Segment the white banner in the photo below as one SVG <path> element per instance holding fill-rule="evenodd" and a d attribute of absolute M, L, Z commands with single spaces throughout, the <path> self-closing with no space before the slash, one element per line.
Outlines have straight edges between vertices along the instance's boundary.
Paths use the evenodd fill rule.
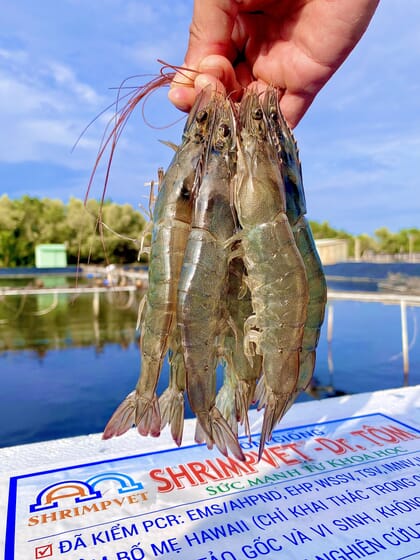
<path fill-rule="evenodd" d="M 264 559 L 307 560 L 355 560 L 361 558 L 396 560 L 420 557 L 420 431 L 380 413 L 275 431 L 260 462 L 257 462 L 259 437 L 240 439 L 247 459 L 245 463 L 199 446 L 177 448 L 144 455 L 136 455 L 9 477 L 8 504 L 2 504 L 0 514 L 7 518 L 4 560 L 141 560 L 145 559 L 232 560 Z"/>

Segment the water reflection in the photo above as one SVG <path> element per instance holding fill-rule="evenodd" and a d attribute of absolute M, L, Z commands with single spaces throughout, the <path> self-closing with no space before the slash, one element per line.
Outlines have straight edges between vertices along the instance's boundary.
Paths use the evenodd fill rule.
<path fill-rule="evenodd" d="M 38 294 L 34 296 L 0 296 L 0 371 L 1 375 L 0 420 L 0 445 L 4 446 L 78 435 L 101 432 L 115 408 L 135 386 L 141 364 L 136 327 L 138 310 L 142 292 L 116 292 L 111 288 L 104 293 L 80 295 L 76 297 L 63 294 Z M 299 401 L 351 393 L 358 393 L 402 386 L 404 382 L 401 349 L 400 308 L 394 305 L 342 301 L 334 303 L 334 317 L 331 308 L 322 329 L 313 384 L 307 393 L 300 395 Z M 420 384 L 420 342 L 416 328 L 420 321 L 420 307 L 408 309 L 408 333 L 410 357 L 409 385 Z M 157 390 L 160 395 L 168 384 L 168 366 L 165 361 Z M 74 279 L 61 280 L 61 287 L 74 285 Z M 186 402 L 186 416 L 191 417 L 191 412 Z M 20 280 L 19 285 L 28 285 L 28 280 Z M 334 320 L 334 332 L 332 337 L 332 316 Z"/>
<path fill-rule="evenodd" d="M 65 348 L 94 346 L 97 352 L 101 352 L 105 344 L 116 343 L 126 348 L 135 340 L 136 334 L 135 330 L 138 308 L 142 292 L 118 292 L 110 288 L 108 292 L 83 294 L 77 296 L 66 294 L 48 294 L 4 296 L 0 299 L 0 352 L 28 349 L 37 353 L 42 358 L 48 350 Z"/>
<path fill-rule="evenodd" d="M 138 339 L 136 328 L 138 308 L 143 292 L 116 292 L 112 287 L 103 293 L 90 293 L 77 295 L 61 294 L 48 294 L 0 296 L 0 367 L 2 386 L 0 405 L 0 446 L 15 445 L 78 435 L 101 432 L 116 405 L 135 385 L 140 365 Z M 46 278 L 43 284 L 61 288 L 75 285 L 75 279 Z M 28 286 L 28 279 L 13 282 L 13 286 Z M 10 279 L 6 285 L 13 287 Z"/>

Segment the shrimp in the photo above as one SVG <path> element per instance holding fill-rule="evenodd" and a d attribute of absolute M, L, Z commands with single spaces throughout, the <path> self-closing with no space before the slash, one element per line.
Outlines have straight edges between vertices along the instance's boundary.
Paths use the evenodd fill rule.
<path fill-rule="evenodd" d="M 229 450 L 240 460 L 245 459 L 236 437 L 215 404 L 216 394 L 216 368 L 218 356 L 217 337 L 220 333 L 224 312 L 228 279 L 229 245 L 228 240 L 233 236 L 235 229 L 235 220 L 232 210 L 230 196 L 230 183 L 236 169 L 235 152 L 236 133 L 235 118 L 230 101 L 215 93 L 213 99 L 215 109 L 209 136 L 209 145 L 192 219 L 192 226 L 187 245 L 178 290 L 178 317 L 185 362 L 189 403 L 197 419 L 195 438 L 197 442 L 205 441 L 210 449 L 214 443 L 225 456 Z"/>
<path fill-rule="evenodd" d="M 257 380 L 261 371 L 261 355 L 253 356 L 252 360 L 248 359 L 244 351 L 244 324 L 252 312 L 252 305 L 250 292 L 246 287 L 244 279 L 244 266 L 241 258 L 232 258 L 229 267 L 229 275 L 227 309 L 229 318 L 222 342 L 223 354 L 225 361 L 225 380 L 217 396 L 216 403 L 237 433 L 237 422 L 245 425 L 245 433 L 250 437 L 250 430 L 248 418 L 248 410 L 254 397 Z M 240 250 L 231 254 L 240 254 Z"/>
<path fill-rule="evenodd" d="M 274 427 L 284 414 L 291 395 L 295 392 L 299 375 L 299 361 L 308 300 L 308 283 L 302 258 L 298 250 L 285 212 L 286 208 L 283 183 L 274 148 L 268 139 L 267 123 L 256 93 L 246 92 L 241 102 L 239 120 L 241 128 L 238 149 L 237 172 L 233 195 L 234 205 L 242 231 L 241 236 L 243 259 L 247 273 L 246 281 L 251 293 L 253 313 L 246 321 L 248 354 L 252 354 L 251 348 L 262 357 L 262 377 L 258 383 L 256 395 L 259 401 L 259 408 L 265 407 L 259 449 L 259 458 L 261 458 L 266 440 L 270 439 Z"/>
<path fill-rule="evenodd" d="M 271 140 L 277 148 L 286 195 L 286 212 L 294 237 L 297 246 L 302 256 L 308 280 L 309 296 L 307 319 L 305 323 L 300 361 L 299 380 L 296 388 L 297 394 L 307 388 L 311 380 L 315 366 L 316 350 L 324 317 L 325 308 L 327 297 L 327 288 L 321 262 L 315 245 L 310 226 L 304 215 L 306 214 L 306 206 L 301 167 L 296 141 L 281 112 L 278 101 L 278 94 L 275 88 L 269 88 L 266 92 L 264 103 L 264 107 L 269 125 L 269 131 Z"/>
<path fill-rule="evenodd" d="M 161 419 L 156 389 L 163 361 L 168 349 L 176 324 L 177 287 L 186 245 L 191 226 L 191 219 L 194 202 L 197 171 L 206 148 L 207 128 L 210 118 L 211 105 L 207 103 L 207 92 L 202 92 L 191 111 L 184 130 L 183 139 L 162 181 L 153 210 L 153 225 L 151 242 L 148 289 L 139 317 L 141 332 L 140 342 L 141 356 L 141 372 L 135 390 L 130 393 L 114 412 L 104 431 L 103 439 L 124 434 L 134 423 L 141 435 L 160 436 Z M 180 435 L 176 433 L 176 439 L 180 440 Z"/>

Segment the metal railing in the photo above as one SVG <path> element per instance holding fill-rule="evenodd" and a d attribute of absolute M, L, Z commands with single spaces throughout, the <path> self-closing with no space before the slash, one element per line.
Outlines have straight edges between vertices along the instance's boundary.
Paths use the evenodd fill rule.
<path fill-rule="evenodd" d="M 409 348 L 407 322 L 407 306 L 420 306 L 420 296 L 416 295 L 373 292 L 356 292 L 328 290 L 327 327 L 327 341 L 330 346 L 333 335 L 333 306 L 330 302 L 339 301 L 351 301 L 375 303 L 380 303 L 388 305 L 400 305 L 401 327 L 401 336 L 403 363 L 404 380 L 407 381 L 409 372 Z"/>

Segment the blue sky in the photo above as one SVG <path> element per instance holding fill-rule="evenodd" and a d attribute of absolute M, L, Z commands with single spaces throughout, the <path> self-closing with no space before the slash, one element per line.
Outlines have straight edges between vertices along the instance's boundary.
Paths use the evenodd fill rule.
<path fill-rule="evenodd" d="M 128 77 L 159 72 L 158 57 L 176 65 L 182 62 L 187 42 L 193 0 L 88 0 L 18 0 L 3 0 L 0 35 L 0 191 L 14 198 L 24 194 L 68 200 L 69 196 L 83 197 L 104 129 L 112 113 L 107 110 L 89 127 L 73 152 L 72 147 L 85 127 L 115 99 L 116 87 Z M 383 225 L 394 231 L 408 227 L 420 227 L 420 2 L 416 0 L 382 0 L 368 31 L 345 63 L 320 93 L 295 132 L 301 155 L 309 219 L 324 221 L 355 234 L 370 233 Z M 156 169 L 171 162 L 172 154 L 158 139 L 178 141 L 183 125 L 182 115 L 169 104 L 165 89 L 146 104 L 145 115 L 154 128 L 146 125 L 139 110 L 132 116 L 122 136 L 112 170 L 108 194 L 115 202 L 147 205 L 148 190 L 143 184 L 156 177 Z M 91 196 L 99 197 L 102 189 L 103 173 L 100 169 Z M 128 80 L 130 85 L 140 85 L 149 78 L 139 77 Z"/>

